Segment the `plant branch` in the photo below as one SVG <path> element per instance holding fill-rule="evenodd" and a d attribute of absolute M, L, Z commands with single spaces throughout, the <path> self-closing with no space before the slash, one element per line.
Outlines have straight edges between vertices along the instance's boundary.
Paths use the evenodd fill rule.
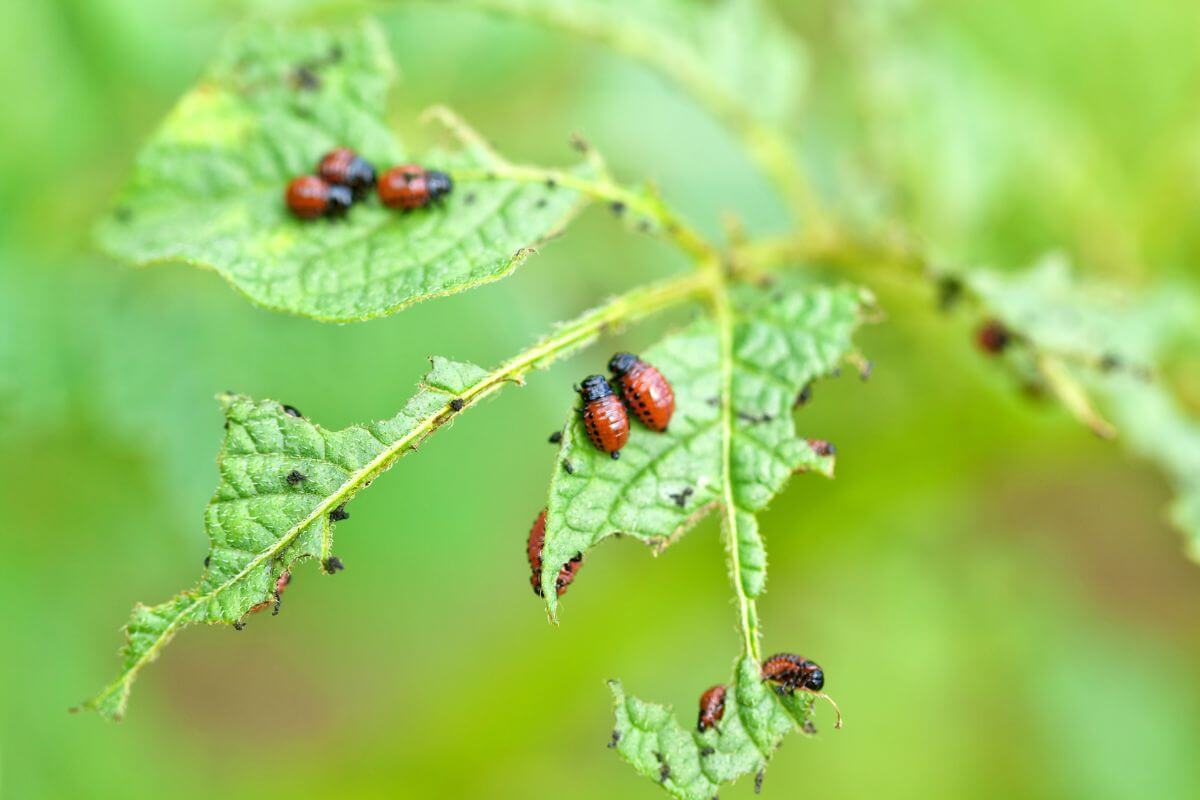
<path fill-rule="evenodd" d="M 592 199 L 608 203 L 612 208 L 652 221 L 665 238 L 696 260 L 710 259 L 716 254 L 711 244 L 684 221 L 652 191 L 635 191 L 619 185 L 606 177 L 591 179 L 565 170 L 509 164 L 497 164 L 494 168 L 487 170 L 466 170 L 455 172 L 454 179 L 465 182 L 492 180 L 506 180 L 530 183 L 541 183 L 572 189 Z"/>
<path fill-rule="evenodd" d="M 545 368 L 561 357 L 589 344 L 606 330 L 693 299 L 710 291 L 711 274 L 692 272 L 681 277 L 636 288 L 562 325 L 552 334 L 510 359 L 458 394 L 453 403 L 436 409 L 391 443 L 374 458 L 347 476 L 345 481 L 325 497 L 307 514 L 227 581 L 203 594 L 186 594 L 186 604 L 173 609 L 170 623 L 140 657 L 128 664 L 118 677 L 84 705 L 94 708 L 101 708 L 112 695 L 120 697 L 114 716 L 119 716 L 131 684 L 142 668 L 156 657 L 161 649 L 200 606 L 245 578 L 253 569 L 277 557 L 311 525 L 351 498 L 407 453 L 418 448 L 423 441 L 455 416 L 511 383 L 523 384 L 525 375 L 532 370 Z M 327 537 L 322 544 L 322 557 L 328 557 Z"/>

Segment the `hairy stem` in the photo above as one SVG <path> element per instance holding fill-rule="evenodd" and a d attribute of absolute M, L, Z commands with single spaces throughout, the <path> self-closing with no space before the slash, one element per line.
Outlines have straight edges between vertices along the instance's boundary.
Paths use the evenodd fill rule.
<path fill-rule="evenodd" d="M 721 461 L 722 525 L 730 571 L 730 580 L 737 598 L 739 626 L 743 641 L 743 650 L 746 656 L 760 662 L 757 609 L 755 601 L 746 594 L 741 575 L 742 571 L 739 544 L 739 523 L 733 488 L 732 450 L 733 428 L 733 340 L 734 316 L 723 267 L 719 261 L 711 261 L 701 266 L 704 272 L 712 277 L 712 289 L 710 297 L 719 340 Z"/>
<path fill-rule="evenodd" d="M 563 170 L 522 165 L 502 164 L 488 170 L 459 170 L 453 176 L 460 181 L 505 180 L 530 183 L 542 183 L 572 189 L 594 200 L 605 202 L 621 212 L 653 221 L 664 237 L 692 258 L 697 260 L 711 258 L 715 252 L 713 246 L 652 192 L 633 190 L 619 185 L 606 177 L 594 180 Z"/>

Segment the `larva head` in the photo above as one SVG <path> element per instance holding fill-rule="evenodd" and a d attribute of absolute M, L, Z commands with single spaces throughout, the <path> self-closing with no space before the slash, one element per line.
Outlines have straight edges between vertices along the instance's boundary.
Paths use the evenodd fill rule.
<path fill-rule="evenodd" d="M 619 377 L 625 374 L 637 364 L 639 360 L 637 356 L 626 352 L 621 352 L 614 355 L 610 360 L 608 368 L 615 376 Z"/>
<path fill-rule="evenodd" d="M 426 171 L 426 184 L 429 194 L 430 199 L 435 201 L 449 194 L 453 188 L 453 182 L 450 176 L 445 172 L 434 170 Z"/>
<path fill-rule="evenodd" d="M 602 375 L 590 375 L 582 382 L 579 392 L 585 403 L 601 399 L 612 395 L 613 391 L 607 380 Z"/>

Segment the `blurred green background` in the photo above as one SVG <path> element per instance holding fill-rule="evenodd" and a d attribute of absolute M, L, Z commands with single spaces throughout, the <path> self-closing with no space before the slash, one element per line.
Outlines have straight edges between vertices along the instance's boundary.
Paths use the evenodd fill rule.
<path fill-rule="evenodd" d="M 150 129 L 195 78 L 225 31 L 249 15 L 283 18 L 286 4 L 207 0 L 12 0 L 1 33 L 0 496 L 3 500 L 0 793 L 4 798 L 660 797 L 604 746 L 611 723 L 605 678 L 620 676 L 636 695 L 673 703 L 690 722 L 699 690 L 727 676 L 738 645 L 717 528 L 710 519 L 658 560 L 633 541 L 611 542 L 592 555 L 553 629 L 529 589 L 522 541 L 542 501 L 554 451 L 545 441 L 572 402 L 568 386 L 616 346 L 642 347 L 671 319 L 654 322 L 559 366 L 458 421 L 358 499 L 336 547 L 348 569 L 332 579 L 299 569 L 279 618 L 254 618 L 244 631 L 188 628 L 138 682 L 124 724 L 65 713 L 115 674 L 119 631 L 134 600 L 160 601 L 197 578 L 206 549 L 200 513 L 213 487 L 221 421 L 212 395 L 226 388 L 292 403 L 328 427 L 390 415 L 411 391 L 432 352 L 492 365 L 600 297 L 681 267 L 665 246 L 629 236 L 597 209 L 508 280 L 378 321 L 339 328 L 254 309 L 212 274 L 175 266 L 133 271 L 93 253 L 88 234 Z M 822 662 L 848 723 L 811 741 L 792 736 L 767 774 L 766 797 L 1186 798 L 1200 796 L 1200 573 L 1161 518 L 1169 491 L 1154 471 L 1091 437 L 1054 407 L 1032 405 L 970 347 L 971 318 L 940 317 L 926 288 L 882 284 L 877 287 L 891 319 L 861 337 L 877 368 L 869 384 L 848 376 L 819 386 L 800 428 L 839 445 L 838 480 L 798 479 L 762 518 L 773 566 L 763 608 L 766 650 L 797 650 Z M 884 173 L 904 214 L 950 258 L 1011 267 L 1061 246 L 1092 276 L 1142 284 L 1164 275 L 1193 282 L 1200 249 L 1200 10 L 1193 1 L 826 2 L 779 3 L 783 16 L 811 42 L 805 156 L 846 207 L 878 207 L 861 175 Z M 528 25 L 432 4 L 386 8 L 381 16 L 403 73 L 392 110 L 396 127 L 417 144 L 430 137 L 414 120 L 433 101 L 453 105 L 514 157 L 544 163 L 568 162 L 567 133 L 582 130 L 629 179 L 650 176 L 704 229 L 718 233 L 720 211 L 735 208 L 752 231 L 777 230 L 785 215 L 727 133 L 655 75 L 593 46 Z M 1200 369 L 1193 359 L 1176 369 L 1187 403 L 1200 408 Z M 721 795 L 751 797 L 751 781 Z"/>

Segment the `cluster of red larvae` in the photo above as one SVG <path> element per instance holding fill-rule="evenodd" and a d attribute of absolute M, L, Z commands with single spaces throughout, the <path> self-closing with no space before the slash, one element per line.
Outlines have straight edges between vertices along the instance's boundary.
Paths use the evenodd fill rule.
<path fill-rule="evenodd" d="M 776 685 L 779 692 L 790 694 L 798 689 L 830 699 L 821 693 L 824 683 L 823 669 L 814 662 L 792 653 L 778 653 L 765 660 L 761 667 L 761 678 Z M 724 714 L 727 689 L 726 685 L 715 685 L 704 692 L 700 697 L 697 730 L 701 733 L 717 726 Z M 841 716 L 839 711 L 836 727 L 841 727 Z"/>
<path fill-rule="evenodd" d="M 630 427 L 626 405 L 646 427 L 658 432 L 666 431 L 675 407 L 674 394 L 671 385 L 655 367 L 628 353 L 616 353 L 608 364 L 620 393 L 620 400 L 609 380 L 600 375 L 586 377 L 578 390 L 583 400 L 582 415 L 589 440 L 596 448 L 608 453 L 615 459 L 628 440 Z M 531 570 L 531 583 L 535 593 L 541 597 L 542 549 L 544 544 L 547 509 L 543 509 L 534 522 L 527 541 L 527 554 Z M 560 568 L 556 581 L 556 595 L 561 596 L 573 580 L 582 563 L 582 554 L 578 553 Z"/>
<path fill-rule="evenodd" d="M 592 375 L 585 378 L 579 390 L 583 403 L 581 412 L 589 440 L 597 449 L 610 454 L 615 460 L 629 439 L 630 427 L 627 408 L 648 428 L 657 432 L 666 432 L 675 407 L 674 393 L 670 384 L 658 369 L 629 353 L 617 353 L 610 360 L 608 366 L 622 399 L 617 397 L 609 380 L 600 375 Z"/>
<path fill-rule="evenodd" d="M 406 210 L 421 208 L 439 200 L 451 192 L 454 184 L 448 174 L 411 164 L 392 167 L 377 177 L 374 166 L 349 148 L 341 147 L 328 152 L 318 163 L 315 174 L 296 177 L 287 185 L 285 201 L 292 214 L 301 219 L 343 216 L 356 201 L 363 200 L 374 186 L 382 203 L 388 207 Z"/>

